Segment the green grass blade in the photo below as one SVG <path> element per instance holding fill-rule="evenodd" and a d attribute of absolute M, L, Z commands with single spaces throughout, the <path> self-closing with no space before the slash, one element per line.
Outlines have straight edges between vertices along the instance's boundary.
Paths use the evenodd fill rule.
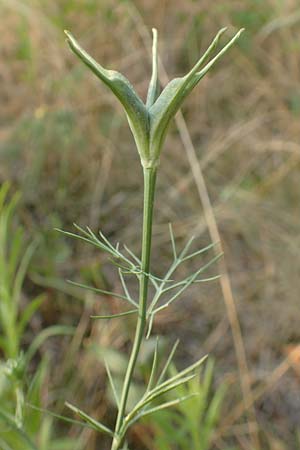
<path fill-rule="evenodd" d="M 0 438 L 0 446 L 1 450 L 15 450 L 7 444 L 4 440 Z"/>
<path fill-rule="evenodd" d="M 5 422 L 28 444 L 31 450 L 38 450 L 38 449 L 34 443 L 24 430 L 16 425 L 14 418 L 14 417 L 9 414 L 1 408 L 0 411 L 0 420 L 4 421 Z"/>
<path fill-rule="evenodd" d="M 13 287 L 12 297 L 12 301 L 17 305 L 19 304 L 21 295 L 21 291 L 25 276 L 31 259 L 35 251 L 38 244 L 38 240 L 35 240 L 28 246 L 21 261 L 20 265 L 16 274 Z"/>
<path fill-rule="evenodd" d="M 45 294 L 41 294 L 29 303 L 25 308 L 21 315 L 20 320 L 18 324 L 18 333 L 21 338 L 23 332 L 27 325 L 33 315 L 41 305 L 46 298 Z"/>
<path fill-rule="evenodd" d="M 33 340 L 25 354 L 26 364 L 30 361 L 44 341 L 51 337 L 62 335 L 73 335 L 75 331 L 76 330 L 72 327 L 63 325 L 53 325 L 41 331 Z"/>

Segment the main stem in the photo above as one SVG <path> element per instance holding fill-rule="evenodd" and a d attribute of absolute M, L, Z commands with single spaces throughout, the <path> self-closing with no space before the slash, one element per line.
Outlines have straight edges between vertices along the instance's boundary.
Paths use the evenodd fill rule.
<path fill-rule="evenodd" d="M 115 437 L 112 444 L 111 450 L 119 450 L 123 443 L 125 436 L 120 434 L 126 411 L 126 407 L 134 370 L 139 353 L 142 341 L 144 336 L 147 318 L 146 319 L 149 275 L 151 250 L 152 228 L 153 211 L 157 168 L 144 168 L 144 191 L 143 214 L 142 246 L 141 259 L 141 274 L 139 280 L 139 309 L 134 340 L 130 357 L 123 385 L 118 414 L 115 429 Z"/>

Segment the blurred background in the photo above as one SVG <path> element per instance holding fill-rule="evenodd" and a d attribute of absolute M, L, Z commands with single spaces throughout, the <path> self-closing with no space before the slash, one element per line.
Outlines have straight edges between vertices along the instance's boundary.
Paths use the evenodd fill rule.
<path fill-rule="evenodd" d="M 178 336 L 181 340 L 176 359 L 179 368 L 208 352 L 211 358 L 197 385 L 202 402 L 151 417 L 134 427 L 129 437 L 130 449 L 147 450 L 225 450 L 295 450 L 300 448 L 300 346 L 299 301 L 300 280 L 299 229 L 300 157 L 299 138 L 300 98 L 300 5 L 298 0 L 230 0 L 211 2 L 204 0 L 118 0 L 0 0 L 0 81 L 0 183 L 1 304 L 1 308 L 0 333 L 1 358 L 0 383 L 0 450 L 39 449 L 105 450 L 109 444 L 95 432 L 58 419 L 53 413 L 76 419 L 63 406 L 68 400 L 106 423 L 113 424 L 116 409 L 106 379 L 103 356 L 109 360 L 116 379 L 122 380 L 134 324 L 132 318 L 92 322 L 89 315 L 122 311 L 119 299 L 99 296 L 66 283 L 68 279 L 121 293 L 120 281 L 104 255 L 89 246 L 58 233 L 55 228 L 74 231 L 73 223 L 103 231 L 113 242 L 121 241 L 138 253 L 140 246 L 142 179 L 138 156 L 122 109 L 108 90 L 75 58 L 65 42 L 63 30 L 67 28 L 104 67 L 116 69 L 127 76 L 143 99 L 146 95 L 150 72 L 151 27 L 158 28 L 162 81 L 186 73 L 222 26 L 228 26 L 227 39 L 241 27 L 247 28 L 240 40 L 203 80 L 186 101 L 181 115 L 172 124 L 161 159 L 154 228 L 153 269 L 161 277 L 172 256 L 167 224 L 171 221 L 179 247 L 193 234 L 198 248 L 221 238 L 225 253 L 225 263 L 211 267 L 208 275 L 223 274 L 220 280 L 194 286 L 168 313 L 161 313 L 154 325 L 154 332 L 161 337 L 161 357 Z M 135 390 L 138 395 L 149 372 L 154 341 L 147 341 L 137 373 Z M 191 427 L 190 411 L 197 422 Z M 192 264 L 179 274 L 186 276 Z M 16 427 L 14 416 L 22 425 Z"/>

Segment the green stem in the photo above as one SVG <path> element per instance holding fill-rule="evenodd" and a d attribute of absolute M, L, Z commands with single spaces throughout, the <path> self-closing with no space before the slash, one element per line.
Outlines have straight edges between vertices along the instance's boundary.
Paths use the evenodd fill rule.
<path fill-rule="evenodd" d="M 124 440 L 124 436 L 120 433 L 126 413 L 126 407 L 134 370 L 145 332 L 147 317 L 146 318 L 147 308 L 148 287 L 151 250 L 152 226 L 153 212 L 157 167 L 153 168 L 144 168 L 144 192 L 143 215 L 142 247 L 141 260 L 141 267 L 142 271 L 139 282 L 139 311 L 133 345 L 123 385 L 118 414 L 115 429 L 116 435 L 112 444 L 111 450 L 119 450 Z"/>

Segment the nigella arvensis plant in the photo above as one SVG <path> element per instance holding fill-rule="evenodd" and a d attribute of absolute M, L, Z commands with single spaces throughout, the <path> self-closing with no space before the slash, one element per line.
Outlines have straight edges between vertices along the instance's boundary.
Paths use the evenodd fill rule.
<path fill-rule="evenodd" d="M 88 415 L 73 405 L 67 404 L 87 425 L 109 435 L 112 439 L 111 450 L 118 450 L 126 446 L 126 435 L 129 428 L 141 417 L 171 406 L 186 399 L 182 397 L 172 401 L 158 403 L 165 393 L 188 381 L 196 375 L 196 369 L 204 362 L 205 357 L 180 372 L 168 377 L 169 370 L 177 345 L 173 347 L 163 367 L 158 372 L 158 342 L 154 351 L 152 368 L 145 392 L 132 409 L 128 410 L 128 397 L 132 384 L 133 375 L 143 340 L 149 337 L 155 315 L 172 304 L 192 284 L 216 278 L 201 278 L 201 274 L 215 261 L 216 256 L 192 274 L 180 281 L 173 281 L 171 277 L 180 264 L 209 250 L 213 245 L 191 253 L 190 249 L 193 239 L 189 239 L 183 249 L 178 254 L 171 225 L 170 226 L 170 236 L 173 254 L 173 260 L 164 277 L 159 278 L 150 272 L 152 225 L 156 178 L 161 152 L 169 123 L 181 106 L 184 100 L 197 84 L 238 39 L 243 30 L 239 31 L 215 56 L 209 59 L 216 48 L 225 29 L 220 30 L 204 54 L 185 76 L 173 79 L 159 94 L 157 43 L 157 31 L 153 29 L 153 47 L 152 74 L 145 104 L 125 76 L 116 71 L 105 69 L 90 56 L 78 43 L 70 33 L 66 31 L 67 41 L 71 49 L 88 68 L 108 87 L 123 105 L 138 151 L 143 169 L 144 183 L 143 217 L 141 255 L 137 256 L 126 246 L 121 250 L 119 245 L 112 245 L 100 231 L 97 235 L 90 228 L 83 229 L 76 226 L 79 233 L 63 232 L 66 234 L 94 245 L 109 254 L 117 266 L 119 275 L 124 291 L 123 295 L 113 293 L 83 285 L 78 286 L 96 291 L 103 295 L 113 295 L 128 303 L 130 308 L 119 314 L 111 316 L 97 316 L 93 318 L 110 319 L 131 314 L 136 316 L 136 325 L 131 352 L 121 392 L 117 391 L 110 369 L 106 363 L 107 372 L 118 410 L 114 429 L 109 428 Z M 133 298 L 128 290 L 126 280 L 127 276 L 135 276 L 139 284 L 139 298 Z M 149 283 L 153 286 L 154 294 L 150 296 Z"/>

